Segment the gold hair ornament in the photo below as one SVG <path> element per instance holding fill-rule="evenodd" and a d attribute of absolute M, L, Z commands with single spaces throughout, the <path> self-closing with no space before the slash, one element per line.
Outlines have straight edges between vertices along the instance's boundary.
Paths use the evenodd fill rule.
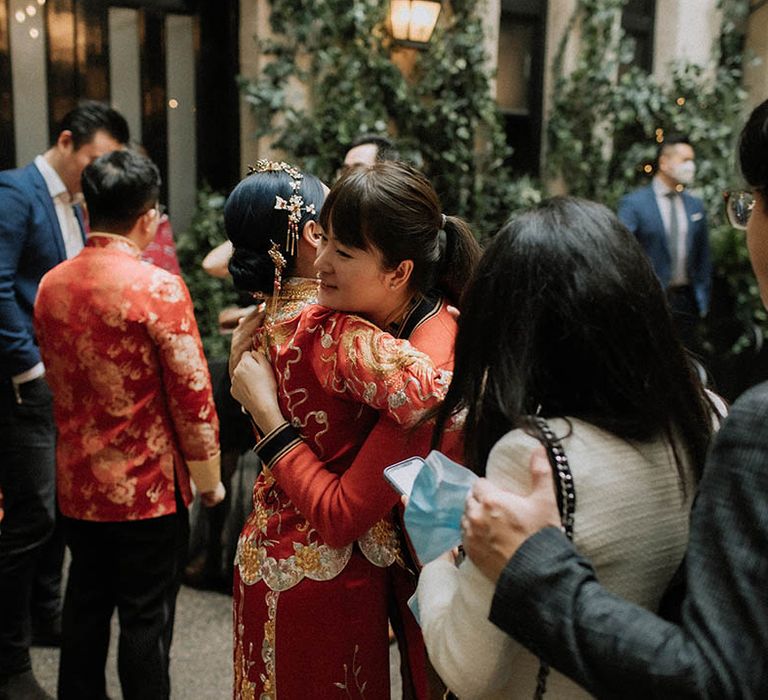
<path fill-rule="evenodd" d="M 287 265 L 287 261 L 280 251 L 280 246 L 273 241 L 270 241 L 272 244 L 268 254 L 275 267 L 272 298 L 270 305 L 270 316 L 274 318 L 277 312 L 277 305 L 282 287 L 282 273 Z"/>
<path fill-rule="evenodd" d="M 303 197 L 298 193 L 303 179 L 303 174 L 296 168 L 283 161 L 278 162 L 264 159 L 259 159 L 255 166 L 249 166 L 247 175 L 266 172 L 285 172 L 291 179 L 292 195 L 287 200 L 277 195 L 275 201 L 274 209 L 288 211 L 288 228 L 286 233 L 285 250 L 288 255 L 295 255 L 300 233 L 298 228 L 303 212 L 310 214 L 316 214 L 316 209 L 314 203 L 305 204 Z"/>
<path fill-rule="evenodd" d="M 273 322 L 277 315 L 279 302 L 282 289 L 282 274 L 287 265 L 287 261 L 281 252 L 279 244 L 270 240 L 271 246 L 268 252 L 268 255 L 274 265 L 273 289 L 263 327 L 263 331 L 260 335 L 261 345 L 262 350 L 268 354 L 268 349 L 271 343 Z"/>

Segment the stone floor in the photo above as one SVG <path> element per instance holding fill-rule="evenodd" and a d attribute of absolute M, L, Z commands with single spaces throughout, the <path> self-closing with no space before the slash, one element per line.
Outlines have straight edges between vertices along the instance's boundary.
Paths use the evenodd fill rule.
<path fill-rule="evenodd" d="M 232 698 L 232 668 L 231 597 L 220 593 L 196 590 L 183 586 L 178 597 L 171 666 L 172 697 L 182 700 L 215 700 Z M 55 695 L 58 666 L 58 649 L 32 648 L 33 668 L 40 683 L 48 692 Z M 113 621 L 112 641 L 107 667 L 107 680 L 108 692 L 112 700 L 122 699 L 116 669 L 117 620 Z M 392 688 L 391 698 L 400 700 L 401 694 L 399 676 L 397 672 L 399 660 L 396 644 L 391 648 Z"/>
<path fill-rule="evenodd" d="M 218 700 L 232 697 L 232 630 L 231 597 L 217 592 L 200 591 L 182 585 L 177 602 L 171 665 L 172 696 L 180 700 Z M 236 474 L 229 485 L 232 501 L 230 518 L 237 523 L 227 528 L 233 531 L 224 534 L 232 550 L 240 526 L 250 509 L 251 488 L 259 469 L 258 460 L 249 452 L 241 457 Z M 33 668 L 40 683 L 50 693 L 55 695 L 58 666 L 58 649 L 32 648 Z M 107 664 L 107 690 L 112 700 L 122 699 L 116 668 L 116 646 L 118 630 L 116 615 L 113 621 L 112 643 Z M 390 660 L 393 700 L 400 700 L 402 695 L 399 671 L 399 655 L 395 644 L 390 649 Z M 198 513 L 199 506 L 197 501 L 191 510 L 192 532 L 192 548 L 200 535 Z"/>
<path fill-rule="evenodd" d="M 179 595 L 172 653 L 171 672 L 174 697 L 204 700 L 229 697 L 231 693 L 231 670 L 232 646 L 231 623 L 231 598 L 226 595 L 182 587 Z M 58 668 L 58 649 L 33 649 L 32 654 L 34 671 L 40 683 L 51 693 L 55 693 L 56 679 Z M 107 664 L 107 684 L 109 696 L 114 700 L 122 697 L 116 670 L 116 647 L 118 628 L 115 616 L 109 658 Z"/>

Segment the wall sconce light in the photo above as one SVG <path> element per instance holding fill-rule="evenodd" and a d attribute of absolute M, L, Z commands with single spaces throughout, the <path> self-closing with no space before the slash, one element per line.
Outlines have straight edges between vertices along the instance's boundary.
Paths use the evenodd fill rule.
<path fill-rule="evenodd" d="M 390 11 L 390 21 L 393 38 L 397 44 L 425 49 L 429 42 L 436 25 L 441 9 L 441 2 L 437 0 L 391 0 Z"/>

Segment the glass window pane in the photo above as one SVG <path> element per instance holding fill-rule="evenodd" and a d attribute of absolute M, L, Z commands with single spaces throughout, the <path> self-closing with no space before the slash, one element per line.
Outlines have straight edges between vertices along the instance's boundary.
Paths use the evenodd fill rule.
<path fill-rule="evenodd" d="M 188 227 L 196 206 L 197 178 L 195 66 L 194 43 L 194 26 L 192 17 L 181 15 L 167 15 L 166 20 L 167 49 L 166 54 L 168 166 L 169 207 L 175 232 L 182 232 Z"/>
<path fill-rule="evenodd" d="M 128 122 L 132 138 L 141 141 L 141 81 L 139 47 L 139 19 L 137 10 L 124 8 L 109 8 L 108 20 L 109 36 L 110 89 L 112 106 L 123 114 Z"/>
<path fill-rule="evenodd" d="M 49 145 L 46 46 L 44 15 L 44 6 L 29 0 L 11 0 L 9 23 L 11 67 L 12 71 L 14 126 L 17 164 L 21 165 L 33 160 L 35 156 L 46 151 Z"/>

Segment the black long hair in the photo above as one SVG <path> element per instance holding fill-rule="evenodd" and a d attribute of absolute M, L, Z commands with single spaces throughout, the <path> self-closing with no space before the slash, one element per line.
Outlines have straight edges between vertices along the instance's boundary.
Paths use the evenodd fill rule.
<path fill-rule="evenodd" d="M 276 195 L 288 200 L 293 193 L 291 176 L 282 171 L 253 172 L 247 176 L 234 188 L 225 205 L 224 218 L 226 232 L 234 248 L 228 267 L 236 288 L 241 291 L 254 292 L 269 292 L 273 287 L 274 265 L 268 254 L 273 241 L 280 245 L 282 254 L 288 263 L 283 276 L 290 276 L 295 266 L 295 256 L 288 252 L 284 243 L 288 226 L 288 211 L 275 209 Z M 304 173 L 298 192 L 304 200 L 304 205 L 315 204 L 315 214 L 303 210 L 298 227 L 300 233 L 308 221 L 317 219 L 325 197 L 324 189 L 321 181 L 313 175 Z"/>
<path fill-rule="evenodd" d="M 393 269 L 404 260 L 413 260 L 414 266 L 410 281 L 410 291 L 425 293 L 435 288 L 457 306 L 466 283 L 480 256 L 480 247 L 466 222 L 455 216 L 443 216 L 438 196 L 428 179 L 419 171 L 402 162 L 386 161 L 369 166 L 356 166 L 335 183 L 328 195 L 320 217 L 320 225 L 327 230 L 331 227 L 335 238 L 345 246 L 366 250 L 375 249 L 381 252 L 385 269 Z"/>
<path fill-rule="evenodd" d="M 712 429 L 707 397 L 675 333 L 664 294 L 639 244 L 606 207 L 580 199 L 554 198 L 533 209 L 513 216 L 489 244 L 465 293 L 456 342 L 454 376 L 446 398 L 437 415 L 435 445 L 439 443 L 447 418 L 465 408 L 465 456 L 468 466 L 483 475 L 490 448 L 508 431 L 520 427 L 533 432 L 529 417 L 537 412 L 546 417 L 577 417 L 627 440 L 645 441 L 664 433 L 674 445 L 683 445 L 694 471 L 701 468 Z M 675 448 L 675 458 L 682 478 L 682 461 Z"/>

